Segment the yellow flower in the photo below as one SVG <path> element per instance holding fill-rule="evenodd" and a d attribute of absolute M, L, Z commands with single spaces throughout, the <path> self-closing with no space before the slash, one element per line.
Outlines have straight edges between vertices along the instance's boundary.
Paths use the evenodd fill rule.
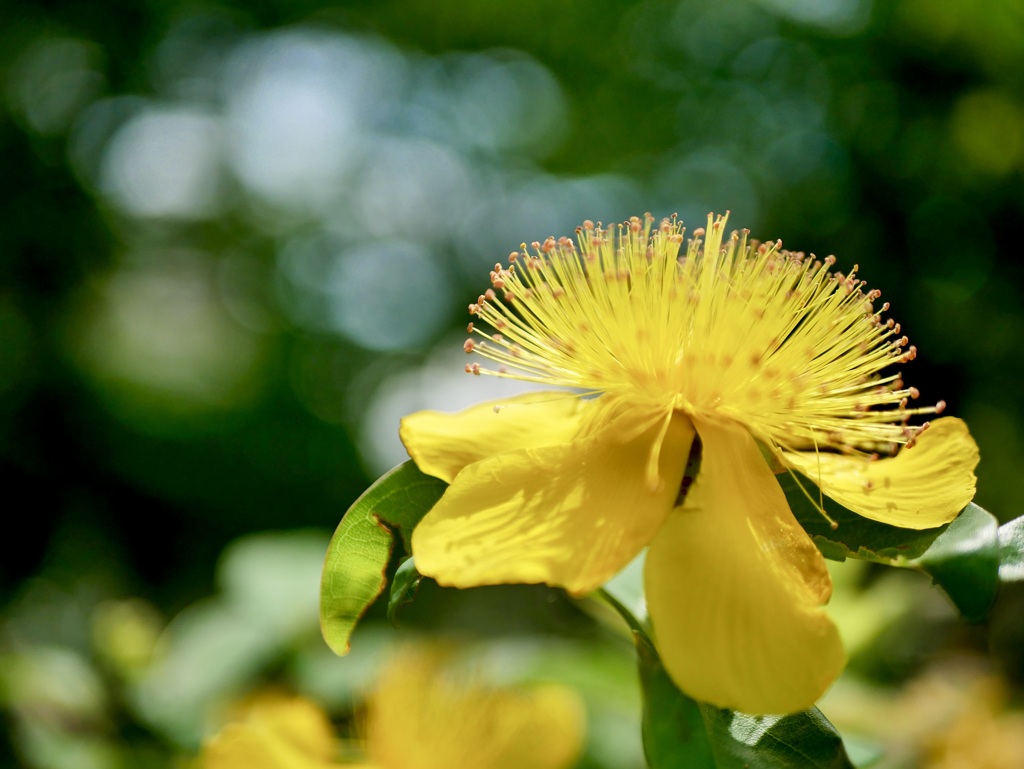
<path fill-rule="evenodd" d="M 331 724 L 326 714 L 315 704 L 302 698 L 276 693 L 266 693 L 253 698 L 239 707 L 235 719 L 204 744 L 201 766 L 205 769 L 327 769 L 344 766 L 333 761 L 337 747 Z"/>
<path fill-rule="evenodd" d="M 574 692 L 557 685 L 538 686 L 525 690 L 487 688 L 445 667 L 441 655 L 408 651 L 387 668 L 370 703 L 367 720 L 367 752 L 372 765 L 383 769 L 562 769 L 574 765 L 583 741 L 583 710 Z"/>
<path fill-rule="evenodd" d="M 807 475 L 835 500 L 866 517 L 909 528 L 931 528 L 952 520 L 974 495 L 977 449 L 962 421 L 947 418 L 917 427 L 907 425 L 911 415 L 939 413 L 944 407 L 907 408 L 919 392 L 905 385 L 894 367 L 916 356 L 895 322 L 883 320 L 877 291 L 865 291 L 859 278 L 830 271 L 835 259 L 808 257 L 734 233 L 723 245 L 726 217 L 713 218 L 688 241 L 675 218 L 655 227 L 649 215 L 613 229 L 585 222 L 574 241 L 553 238 L 513 254 L 491 273 L 492 286 L 469 310 L 492 330 L 474 327 L 465 347 L 497 364 L 494 370 L 473 362 L 466 371 L 526 380 L 562 388 L 479 405 L 455 415 L 421 411 L 402 420 L 401 437 L 418 468 L 451 484 L 412 535 L 417 568 L 443 585 L 466 587 L 498 583 L 548 583 L 580 596 L 598 588 L 648 545 L 644 588 L 658 648 L 674 681 L 694 698 L 750 713 L 787 713 L 811 706 L 838 675 L 846 661 L 835 627 L 824 611 L 832 586 L 821 555 L 793 516 L 767 459 Z M 681 485 L 690 451 L 700 454 L 700 471 L 691 488 Z"/>
<path fill-rule="evenodd" d="M 368 703 L 365 732 L 365 761 L 336 763 L 337 746 L 328 718 L 319 707 L 304 698 L 265 694 L 244 705 L 240 716 L 207 742 L 202 755 L 204 769 L 332 769 L 343 767 L 379 769 L 566 769 L 577 760 L 583 740 L 583 710 L 575 694 L 561 686 L 539 686 L 528 690 L 492 689 L 453 674 L 439 651 L 406 650 L 390 661 Z"/>

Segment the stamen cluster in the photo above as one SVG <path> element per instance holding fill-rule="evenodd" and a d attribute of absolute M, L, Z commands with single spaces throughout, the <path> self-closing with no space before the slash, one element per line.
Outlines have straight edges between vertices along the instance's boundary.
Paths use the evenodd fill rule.
<path fill-rule="evenodd" d="M 650 214 L 610 228 L 586 220 L 573 239 L 552 237 L 510 254 L 507 265 L 495 264 L 489 289 L 469 306 L 470 313 L 494 329 L 487 331 L 470 322 L 465 349 L 498 364 L 494 370 L 471 362 L 466 371 L 571 388 L 578 394 L 609 393 L 642 405 L 742 423 L 759 439 L 782 449 L 830 448 L 850 453 L 891 453 L 901 444 L 910 445 L 927 425 L 909 426 L 912 415 L 940 413 L 946 404 L 908 409 L 908 402 L 919 397 L 918 389 L 905 386 L 896 366 L 916 358 L 916 351 L 893 319 L 882 319 L 890 304 L 874 307 L 882 292 L 866 289 L 855 267 L 847 274 L 832 270 L 836 259 L 782 250 L 781 241 L 763 244 L 736 230 L 722 243 L 727 216 L 712 217 L 689 237 L 675 215 L 657 224 Z"/>

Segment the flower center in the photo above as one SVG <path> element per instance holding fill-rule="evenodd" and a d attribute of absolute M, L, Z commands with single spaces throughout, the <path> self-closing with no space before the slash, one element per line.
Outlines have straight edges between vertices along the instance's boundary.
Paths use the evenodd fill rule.
<path fill-rule="evenodd" d="M 925 426 L 908 427 L 911 415 L 940 413 L 945 405 L 907 409 L 908 400 L 918 398 L 917 388 L 905 387 L 895 366 L 913 359 L 917 354 L 894 320 L 881 320 L 888 303 L 875 310 L 880 291 L 866 291 L 855 266 L 848 275 L 830 271 L 836 260 L 782 250 L 780 242 L 765 245 L 735 231 L 723 244 L 726 216 L 709 216 L 707 230 L 697 229 L 687 241 L 683 225 L 674 217 L 655 226 L 650 214 L 608 229 L 589 221 L 576 231 L 577 240 L 551 238 L 510 254 L 507 267 L 497 263 L 491 274 L 492 287 L 468 308 L 494 332 L 469 325 L 469 331 L 484 341 L 467 340 L 464 348 L 498 364 L 493 370 L 472 362 L 466 371 L 531 381 L 593 393 L 608 393 L 642 405 L 742 423 L 759 439 L 785 449 L 829 448 L 858 453 L 893 452 L 898 444 L 910 444 Z"/>

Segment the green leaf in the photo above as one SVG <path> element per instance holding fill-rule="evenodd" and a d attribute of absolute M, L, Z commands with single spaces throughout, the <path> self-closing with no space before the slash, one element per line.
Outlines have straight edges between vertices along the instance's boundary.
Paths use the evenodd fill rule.
<path fill-rule="evenodd" d="M 916 566 L 932 576 L 934 582 L 945 590 L 967 621 L 981 621 L 987 616 L 995 600 L 999 585 L 1000 556 L 998 537 L 998 522 L 991 514 L 971 502 L 939 535 L 922 555 L 912 561 L 912 565 Z"/>
<path fill-rule="evenodd" d="M 329 543 L 322 574 L 320 597 L 320 617 L 322 634 L 329 647 L 338 655 L 348 652 L 350 637 L 358 621 L 387 585 L 386 569 L 394 546 L 394 527 L 398 527 L 407 553 L 411 550 L 409 539 L 416 524 L 435 504 L 447 487 L 443 481 L 423 474 L 411 460 L 388 472 L 367 489 L 346 512 Z"/>
<path fill-rule="evenodd" d="M 639 660 L 639 670 L 644 700 L 642 734 L 648 765 L 653 769 L 746 769 L 751 766 L 769 769 L 849 769 L 853 767 L 837 731 L 816 708 L 785 716 L 751 716 L 697 702 L 680 691 L 669 676 L 646 629 L 646 623 L 631 612 L 630 605 L 642 607 L 642 559 L 638 560 L 597 594 L 620 613 L 632 630 Z"/>
<path fill-rule="evenodd" d="M 1013 582 L 1024 581 L 1024 517 L 1019 517 L 1000 527 L 998 533 L 1000 566 L 999 571 L 1000 579 L 1004 582 Z"/>
<path fill-rule="evenodd" d="M 397 612 L 402 606 L 413 602 L 423 576 L 417 571 L 413 557 L 406 558 L 396 571 L 393 579 L 389 598 L 387 614 L 389 619 L 393 624 L 397 624 Z"/>
<path fill-rule="evenodd" d="M 838 526 L 834 529 L 802 491 L 791 473 L 782 473 L 778 478 L 795 516 L 825 556 L 837 561 L 850 557 L 902 567 L 917 568 L 929 574 L 946 592 L 966 619 L 974 622 L 984 618 L 994 602 L 999 582 L 999 552 L 998 523 L 992 514 L 970 502 L 954 521 L 943 526 L 924 530 L 914 530 L 888 525 L 862 517 L 826 497 L 823 501 L 827 512 Z M 800 480 L 811 494 L 817 491 L 810 481 Z"/>

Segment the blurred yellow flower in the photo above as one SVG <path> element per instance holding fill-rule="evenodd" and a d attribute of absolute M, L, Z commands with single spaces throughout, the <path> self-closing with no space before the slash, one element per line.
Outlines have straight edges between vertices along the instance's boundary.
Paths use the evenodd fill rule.
<path fill-rule="evenodd" d="M 946 656 L 937 663 L 897 689 L 882 687 L 852 678 L 845 687 L 836 687 L 826 700 L 830 720 L 847 736 L 857 735 L 867 743 L 879 746 L 886 757 L 885 766 L 914 767 L 921 769 L 1019 769 L 1024 766 L 1024 710 L 1012 707 L 1011 692 L 1005 680 L 993 672 L 988 662 L 970 657 Z"/>
<path fill-rule="evenodd" d="M 560 686 L 537 686 L 528 690 L 494 689 L 453 674 L 438 651 L 406 650 L 390 661 L 368 703 L 362 762 L 336 762 L 337 744 L 329 719 L 318 706 L 302 698 L 273 694 L 260 696 L 243 705 L 236 719 L 208 741 L 202 753 L 203 769 L 331 769 L 335 767 L 359 767 L 371 769 L 568 769 L 578 758 L 583 741 L 584 717 L 581 703 L 574 693 Z"/>
<path fill-rule="evenodd" d="M 1007 692 L 1004 682 L 996 678 L 981 679 L 968 693 L 963 706 L 942 730 L 937 730 L 926 743 L 926 759 L 923 765 L 927 769 L 1020 769 L 1024 764 L 1024 711 L 1006 709 Z"/>
<path fill-rule="evenodd" d="M 945 405 L 907 408 L 918 395 L 892 368 L 917 354 L 895 322 L 883 320 L 877 291 L 865 291 L 854 273 L 830 272 L 834 257 L 819 260 L 734 233 L 723 245 L 726 217 L 713 218 L 684 245 L 684 228 L 674 218 L 655 225 L 650 215 L 613 229 L 586 222 L 573 240 L 552 238 L 510 255 L 508 266 L 494 265 L 491 288 L 469 308 L 490 330 L 471 325 L 465 348 L 497 364 L 495 369 L 471 362 L 466 371 L 570 388 L 525 394 L 452 414 L 421 412 L 403 419 L 400 436 L 419 469 L 451 484 L 415 530 L 412 544 L 418 570 L 445 585 L 463 587 L 510 582 L 547 583 L 580 595 L 594 591 L 649 545 L 644 585 L 657 645 L 669 672 L 681 689 L 701 700 L 751 713 L 785 713 L 811 706 L 840 672 L 846 660 L 835 627 L 823 609 L 832 588 L 822 557 L 789 509 L 771 465 L 796 469 L 819 484 L 824 493 L 865 517 L 908 528 L 930 528 L 950 521 L 973 498 L 978 452 L 963 422 L 953 418 L 909 427 L 910 416 L 941 413 Z M 700 471 L 692 487 L 684 486 L 684 467 L 699 455 Z"/>
<path fill-rule="evenodd" d="M 278 693 L 263 693 L 238 706 L 230 722 L 203 745 L 202 766 L 206 769 L 323 769 L 342 765 L 333 761 L 338 749 L 331 724 L 326 714 L 315 704 L 302 698 Z"/>

